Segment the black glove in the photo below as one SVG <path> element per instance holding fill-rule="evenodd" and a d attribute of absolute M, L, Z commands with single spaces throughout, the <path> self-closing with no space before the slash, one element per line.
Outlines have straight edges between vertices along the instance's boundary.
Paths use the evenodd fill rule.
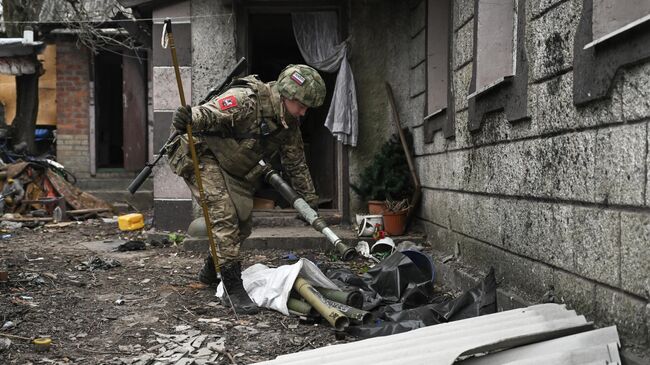
<path fill-rule="evenodd" d="M 190 106 L 180 106 L 174 113 L 172 119 L 172 123 L 175 129 L 182 133 L 186 132 L 187 126 L 189 124 L 192 122 L 192 111 Z"/>

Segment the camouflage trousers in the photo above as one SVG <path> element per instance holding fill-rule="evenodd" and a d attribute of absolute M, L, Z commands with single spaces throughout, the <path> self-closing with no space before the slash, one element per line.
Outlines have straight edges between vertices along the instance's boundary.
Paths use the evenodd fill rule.
<path fill-rule="evenodd" d="M 206 151 L 199 154 L 199 167 L 209 215 L 212 225 L 212 232 L 217 246 L 218 256 L 220 263 L 240 260 L 239 253 L 241 243 L 251 234 L 252 226 L 253 187 L 248 183 L 232 177 L 220 168 L 216 159 L 210 152 Z M 184 175 L 185 180 L 189 187 L 195 199 L 199 202 L 199 192 L 194 173 Z"/>

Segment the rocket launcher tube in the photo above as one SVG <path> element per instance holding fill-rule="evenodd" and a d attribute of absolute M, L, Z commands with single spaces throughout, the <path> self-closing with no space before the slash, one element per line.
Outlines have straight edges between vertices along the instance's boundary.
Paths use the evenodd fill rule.
<path fill-rule="evenodd" d="M 274 170 L 262 160 L 258 163 L 266 169 L 265 180 L 289 202 L 298 212 L 312 227 L 326 236 L 326 237 L 334 246 L 341 255 L 344 261 L 350 260 L 355 257 L 356 251 L 344 244 L 342 240 L 328 227 L 324 219 L 318 216 L 317 212 L 309 206 L 305 200 L 299 196 L 287 182 Z"/>

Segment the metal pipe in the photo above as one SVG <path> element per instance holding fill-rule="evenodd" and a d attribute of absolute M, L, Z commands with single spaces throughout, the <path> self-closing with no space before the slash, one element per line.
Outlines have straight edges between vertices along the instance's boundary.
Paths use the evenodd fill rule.
<path fill-rule="evenodd" d="M 333 245 L 341 255 L 342 259 L 346 261 L 353 259 L 357 252 L 352 248 L 348 247 L 327 225 L 324 219 L 318 216 L 317 212 L 309 206 L 307 202 L 297 194 L 289 184 L 274 170 L 261 159 L 260 165 L 264 167 L 267 171 L 265 175 L 265 180 L 279 192 L 298 212 L 313 228 L 322 233 Z"/>
<path fill-rule="evenodd" d="M 363 304 L 363 296 L 360 291 L 347 291 L 317 287 L 316 289 L 326 298 L 330 300 L 356 308 L 361 309 Z"/>
<path fill-rule="evenodd" d="M 290 312 L 293 312 L 303 316 L 310 316 L 316 313 L 312 306 L 308 303 L 304 301 L 298 299 L 292 298 L 288 298 L 287 306 Z"/>
<path fill-rule="evenodd" d="M 306 301 L 338 331 L 342 331 L 349 326 L 349 319 L 339 310 L 330 306 L 323 301 L 324 299 L 316 289 L 305 280 L 303 278 L 297 277 L 293 287 Z"/>

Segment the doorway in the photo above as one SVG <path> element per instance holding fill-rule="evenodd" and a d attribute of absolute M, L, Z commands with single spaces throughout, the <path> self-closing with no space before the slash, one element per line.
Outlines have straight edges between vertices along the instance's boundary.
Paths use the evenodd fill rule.
<path fill-rule="evenodd" d="M 123 130 L 122 85 L 122 55 L 106 51 L 101 51 L 95 57 L 95 139 L 96 165 L 98 169 L 115 168 L 123 168 L 124 158 L 122 151 Z"/>
<path fill-rule="evenodd" d="M 295 39 L 290 13 L 257 13 L 248 15 L 248 45 L 247 49 L 250 73 L 258 74 L 261 80 L 266 82 L 275 80 L 284 67 L 290 64 L 305 63 Z M 334 138 L 324 125 L 332 95 L 336 74 L 320 72 L 326 84 L 327 93 L 324 105 L 318 108 L 309 110 L 301 122 L 301 129 L 307 163 L 319 198 L 319 209 L 340 209 L 338 196 L 337 181 L 338 172 L 336 154 L 336 142 Z M 259 195 L 268 198 L 273 198 L 282 208 L 288 205 L 270 188 L 264 188 L 259 190 Z M 279 160 L 274 162 L 275 167 L 280 167 Z"/>
<path fill-rule="evenodd" d="M 139 171 L 147 161 L 147 86 L 146 56 L 130 51 L 101 51 L 95 58 L 95 117 L 94 121 L 95 141 L 95 169 L 101 171 Z"/>

